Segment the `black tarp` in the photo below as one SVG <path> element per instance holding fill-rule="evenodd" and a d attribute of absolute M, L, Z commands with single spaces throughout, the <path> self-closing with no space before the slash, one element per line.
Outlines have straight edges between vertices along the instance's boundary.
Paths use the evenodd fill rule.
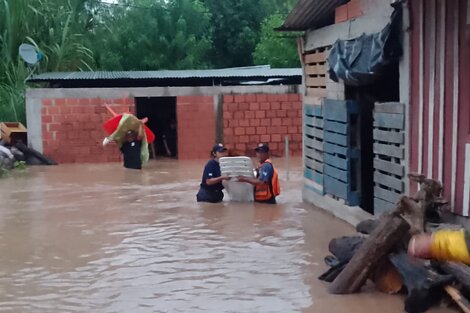
<path fill-rule="evenodd" d="M 346 85 L 359 86 L 367 85 L 373 82 L 377 76 L 380 76 L 389 64 L 393 63 L 399 59 L 402 53 L 401 43 L 402 21 L 402 4 L 399 2 L 393 4 L 394 10 L 391 16 L 391 21 L 381 32 L 368 35 L 364 34 L 355 39 L 349 40 L 339 40 L 334 43 L 329 55 L 328 62 L 330 67 L 329 72 L 331 79 L 337 82 L 341 79 Z"/>

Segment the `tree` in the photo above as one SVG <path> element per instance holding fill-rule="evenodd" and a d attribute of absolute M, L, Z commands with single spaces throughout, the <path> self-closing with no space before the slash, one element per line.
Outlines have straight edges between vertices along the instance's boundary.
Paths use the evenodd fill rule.
<path fill-rule="evenodd" d="M 267 7 L 265 0 L 204 0 L 212 15 L 211 23 L 212 27 L 212 35 L 214 44 L 212 52 L 214 63 L 216 67 L 229 67 L 253 65 L 252 53 L 259 39 L 260 24 L 266 16 Z"/>
<path fill-rule="evenodd" d="M 300 63 L 297 51 L 296 42 L 296 35 L 286 34 L 277 32 L 273 29 L 281 25 L 284 19 L 278 14 L 274 14 L 267 18 L 262 24 L 261 29 L 260 42 L 257 44 L 253 54 L 254 63 L 258 65 L 269 64 L 274 67 L 286 68 L 293 67 L 299 67 Z"/>
<path fill-rule="evenodd" d="M 208 54 L 212 44 L 208 29 L 210 28 L 210 15 L 203 3 L 197 0 L 168 0 L 170 1 L 150 2 L 127 1 L 125 6 L 119 6 L 111 11 L 102 19 L 105 26 L 96 34 L 93 45 L 93 49 L 95 53 L 95 59 L 99 68 L 106 70 L 146 70 L 205 68 L 210 67 L 210 61 Z"/>
<path fill-rule="evenodd" d="M 0 121 L 18 121 L 25 122 L 24 92 L 25 88 L 25 81 L 31 71 L 18 56 L 18 48 L 21 43 L 31 43 L 44 53 L 45 59 L 36 70 L 41 71 L 48 71 L 79 70 L 83 68 L 90 68 L 92 60 L 91 51 L 83 45 L 83 33 L 85 33 L 86 19 L 82 17 L 88 12 L 85 8 L 89 9 L 96 5 L 97 0 L 70 0 L 66 2 L 59 0 L 0 0 L 0 74 Z"/>

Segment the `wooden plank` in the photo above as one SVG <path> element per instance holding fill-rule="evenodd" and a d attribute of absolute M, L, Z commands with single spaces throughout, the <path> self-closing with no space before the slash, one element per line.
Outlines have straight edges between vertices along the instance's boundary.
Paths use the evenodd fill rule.
<path fill-rule="evenodd" d="M 399 192 L 403 192 L 403 181 L 392 176 L 389 176 L 375 171 L 374 174 L 374 182 L 377 184 L 383 185 L 388 187 L 394 189 Z"/>
<path fill-rule="evenodd" d="M 323 106 L 323 110 L 324 118 L 330 120 L 342 122 L 344 123 L 348 123 L 350 114 L 357 114 L 359 107 L 357 102 L 348 100 L 346 101 L 339 100 L 325 99 Z"/>
<path fill-rule="evenodd" d="M 347 183 L 349 182 L 348 172 L 331 166 L 327 164 L 325 164 L 324 167 L 324 174 L 334 178 L 342 182 Z"/>
<path fill-rule="evenodd" d="M 307 65 L 305 68 L 305 74 L 308 75 L 326 75 L 328 68 L 326 64 L 319 64 L 315 65 Z"/>
<path fill-rule="evenodd" d="M 318 63 L 322 63 L 326 62 L 329 53 L 327 52 L 329 51 L 322 51 L 324 52 L 307 53 L 305 56 L 304 60 L 306 64 Z"/>
<path fill-rule="evenodd" d="M 323 179 L 324 183 L 324 189 L 325 193 L 331 194 L 345 200 L 347 205 L 354 206 L 359 205 L 360 201 L 360 194 L 356 191 L 350 191 L 350 185 L 342 182 L 334 178 L 327 175 L 324 175 Z"/>
<path fill-rule="evenodd" d="M 323 185 L 324 181 L 324 177 L 323 174 L 321 174 L 307 168 L 305 168 L 304 171 L 304 177 L 308 179 L 317 183 L 318 184 Z"/>
<path fill-rule="evenodd" d="M 374 127 L 392 128 L 395 129 L 403 130 L 404 128 L 404 115 L 402 114 L 379 113 L 378 113 L 374 113 L 374 124 L 373 122 Z"/>
<path fill-rule="evenodd" d="M 325 124 L 325 130 L 329 130 L 328 131 L 346 135 L 348 134 L 348 129 L 349 131 L 348 125 L 345 123 L 337 122 L 329 120 L 327 120 L 327 121 Z"/>
<path fill-rule="evenodd" d="M 378 216 L 384 213 L 389 212 L 395 209 L 396 207 L 396 205 L 390 202 L 388 202 L 378 198 L 374 198 L 374 215 Z"/>
<path fill-rule="evenodd" d="M 323 139 L 324 135 L 324 134 L 323 130 L 315 128 L 309 126 L 305 126 L 304 129 L 304 133 L 309 136 L 320 139 Z"/>
<path fill-rule="evenodd" d="M 405 106 L 403 103 L 397 102 L 386 102 L 382 103 L 375 103 L 374 108 L 374 112 L 379 113 L 385 113 L 400 114 L 404 114 L 405 112 Z"/>
<path fill-rule="evenodd" d="M 311 87 L 326 87 L 326 77 L 313 77 L 307 76 L 305 79 L 305 85 Z"/>
<path fill-rule="evenodd" d="M 325 88 L 317 88 L 307 87 L 306 90 L 306 95 L 310 97 L 326 97 L 327 95 L 327 89 Z"/>
<path fill-rule="evenodd" d="M 323 116 L 322 111 L 322 106 L 320 105 L 316 105 L 304 104 L 304 110 L 305 114 L 318 117 L 322 117 Z"/>
<path fill-rule="evenodd" d="M 318 161 L 323 162 L 324 160 L 323 153 L 320 152 L 314 149 L 309 147 L 305 147 L 304 152 L 305 150 L 305 156 Z"/>
<path fill-rule="evenodd" d="M 395 204 L 398 202 L 402 195 L 398 193 L 385 189 L 378 187 L 380 186 L 375 186 L 374 189 L 374 197 L 377 198 L 381 199 L 390 203 Z"/>
<path fill-rule="evenodd" d="M 386 131 L 375 129 L 373 131 L 373 139 L 377 141 L 387 142 L 392 143 L 399 144 L 403 144 L 404 142 L 404 132 Z"/>
<path fill-rule="evenodd" d="M 402 159 L 404 158 L 404 148 L 395 146 L 393 145 L 388 145 L 384 144 L 374 143 L 373 146 L 373 152 L 376 154 L 384 155 L 385 156 L 389 156 Z"/>
<path fill-rule="evenodd" d="M 316 117 L 308 115 L 305 115 L 304 118 L 304 125 L 307 125 L 318 128 L 323 129 L 324 125 L 324 120 L 321 118 Z"/>
<path fill-rule="evenodd" d="M 348 184 L 340 181 L 332 177 L 325 175 L 324 178 L 324 186 L 325 192 L 339 197 L 343 199 L 347 199 L 348 193 Z"/>
<path fill-rule="evenodd" d="M 450 285 L 448 285 L 444 287 L 444 288 L 448 295 L 454 300 L 464 313 L 470 313 L 470 303 L 462 294 L 458 289 Z"/>
<path fill-rule="evenodd" d="M 333 144 L 326 142 L 324 142 L 323 147 L 323 148 L 326 153 L 333 154 L 339 154 L 345 157 L 348 157 L 350 148 Z"/>
<path fill-rule="evenodd" d="M 341 134 L 333 133 L 328 131 L 324 131 L 324 141 L 339 145 L 344 146 L 348 146 L 348 136 L 343 135 Z"/>
<path fill-rule="evenodd" d="M 310 147 L 317 150 L 322 151 L 323 151 L 323 144 L 325 144 L 321 141 L 307 137 L 305 137 L 304 142 L 305 146 Z"/>
<path fill-rule="evenodd" d="M 323 98 L 319 97 L 310 96 L 306 96 L 304 97 L 303 98 L 303 103 L 306 104 L 313 105 L 317 105 L 321 106 L 323 101 Z"/>
<path fill-rule="evenodd" d="M 404 176 L 404 166 L 402 165 L 386 161 L 375 158 L 374 161 L 374 169 L 380 170 L 394 175 L 400 176 Z"/>
<path fill-rule="evenodd" d="M 321 173 L 325 172 L 324 171 L 324 167 L 323 163 L 321 163 L 313 159 L 306 157 L 305 160 L 305 166 L 306 166 L 311 169 Z"/>
<path fill-rule="evenodd" d="M 351 259 L 329 287 L 329 292 L 333 294 L 348 294 L 358 292 L 376 268 L 377 264 L 387 256 L 395 245 L 402 240 L 404 234 L 406 234 L 410 227 L 408 223 L 402 218 L 396 215 L 389 215 L 380 220 L 380 223 L 377 227 L 364 241 L 356 251 Z M 360 310 L 364 312 L 368 310 Z"/>
<path fill-rule="evenodd" d="M 345 158 L 341 158 L 332 154 L 324 153 L 324 155 L 323 159 L 324 163 L 340 169 L 348 171 L 349 169 L 349 160 Z"/>

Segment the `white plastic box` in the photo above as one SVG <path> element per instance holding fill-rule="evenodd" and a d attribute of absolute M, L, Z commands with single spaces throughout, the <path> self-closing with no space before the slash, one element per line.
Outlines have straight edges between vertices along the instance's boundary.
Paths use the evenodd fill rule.
<path fill-rule="evenodd" d="M 248 157 L 224 157 L 219 160 L 222 175 L 231 177 L 232 179 L 228 181 L 223 182 L 224 186 L 230 197 L 230 201 L 243 202 L 254 202 L 254 186 L 248 183 L 240 182 L 235 179 L 239 176 L 255 177 L 255 174 L 252 160 Z"/>

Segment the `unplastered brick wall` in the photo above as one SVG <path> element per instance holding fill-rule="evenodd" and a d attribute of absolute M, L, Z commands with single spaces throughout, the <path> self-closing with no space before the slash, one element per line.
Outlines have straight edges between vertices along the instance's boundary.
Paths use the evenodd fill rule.
<path fill-rule="evenodd" d="M 224 137 L 225 144 L 230 148 L 241 154 L 252 155 L 254 146 L 261 142 L 269 144 L 273 155 L 283 156 L 285 152 L 285 136 L 289 136 L 289 148 L 291 155 L 297 156 L 301 155 L 302 147 L 302 102 L 300 94 L 281 94 L 277 95 L 255 94 L 247 95 L 225 95 L 223 101 Z"/>
<path fill-rule="evenodd" d="M 215 143 L 215 123 L 214 104 L 212 96 L 183 96 L 177 98 L 177 105 L 178 157 L 180 160 L 197 159 L 206 159 L 210 157 L 210 151 Z"/>
<path fill-rule="evenodd" d="M 111 99 L 89 98 L 80 99 L 72 98 L 59 98 L 55 99 L 42 99 L 42 106 L 41 116 L 42 124 L 42 137 L 44 153 L 60 163 L 89 163 L 112 162 L 120 161 L 120 156 L 119 149 L 114 144 L 103 148 L 101 143 L 104 137 L 107 135 L 103 129 L 103 123 L 112 117 L 104 105 L 107 104 L 117 113 L 135 112 L 134 98 Z"/>

